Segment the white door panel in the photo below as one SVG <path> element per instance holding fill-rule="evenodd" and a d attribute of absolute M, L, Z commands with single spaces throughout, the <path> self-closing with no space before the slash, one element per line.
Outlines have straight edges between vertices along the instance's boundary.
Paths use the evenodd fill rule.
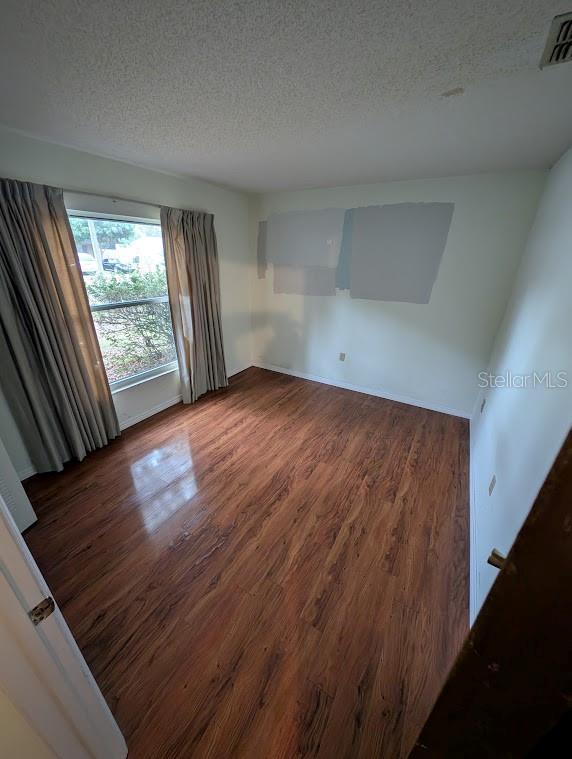
<path fill-rule="evenodd" d="M 127 754 L 125 741 L 57 606 L 51 615 L 37 625 L 30 620 L 27 612 L 51 594 L 0 495 L 0 644 L 1 648 L 0 687 L 55 753 L 63 759 L 123 759 Z"/>

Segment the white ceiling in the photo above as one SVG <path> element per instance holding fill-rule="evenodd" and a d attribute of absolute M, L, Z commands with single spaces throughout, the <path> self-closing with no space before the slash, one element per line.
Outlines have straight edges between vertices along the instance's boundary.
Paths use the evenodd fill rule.
<path fill-rule="evenodd" d="M 572 9 L 572 0 L 296 0 L 3 0 L 0 29 L 0 123 L 51 141 L 154 168 L 203 178 L 254 191 L 324 186 L 551 165 L 572 141 L 572 62 L 540 71 L 538 67 L 552 16 Z M 464 94 L 442 95 L 462 87 Z"/>

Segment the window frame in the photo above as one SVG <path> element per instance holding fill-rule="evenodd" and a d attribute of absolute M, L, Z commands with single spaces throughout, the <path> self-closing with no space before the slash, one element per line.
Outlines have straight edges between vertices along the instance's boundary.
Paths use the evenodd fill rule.
<path fill-rule="evenodd" d="M 178 370 L 179 368 L 177 358 L 171 362 L 113 381 L 108 380 L 112 394 L 130 387 Z M 162 223 L 157 219 L 117 214 L 84 211 L 74 208 L 66 208 L 68 217 L 82 218 L 96 221 L 100 220 L 104 221 L 108 220 L 160 227 Z M 129 301 L 121 301 L 105 304 L 89 305 L 90 313 L 158 302 L 169 303 L 168 295 L 163 295 Z"/>

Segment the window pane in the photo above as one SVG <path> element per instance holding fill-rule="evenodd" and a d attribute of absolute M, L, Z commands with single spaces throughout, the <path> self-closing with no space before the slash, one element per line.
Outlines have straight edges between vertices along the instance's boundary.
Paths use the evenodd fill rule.
<path fill-rule="evenodd" d="M 93 317 L 109 381 L 113 382 L 158 367 L 176 360 L 176 355 L 173 337 L 169 304 L 164 302 L 132 306 L 128 306 L 93 312 Z"/>
<path fill-rule="evenodd" d="M 92 306 L 125 302 L 167 295 L 167 287 L 160 225 L 113 220 L 69 217 L 89 300 Z M 176 360 L 169 305 L 164 302 L 94 311 L 93 316 L 109 380 L 112 382 L 150 370 Z"/>
<path fill-rule="evenodd" d="M 84 277 L 89 300 L 91 305 L 138 300 L 145 298 L 157 296 L 163 296 L 167 294 L 165 270 L 164 268 L 157 267 L 151 271 L 141 272 L 137 270 L 129 273 L 97 273 Z"/>
<path fill-rule="evenodd" d="M 89 299 L 92 304 L 130 300 L 167 294 L 167 287 L 160 225 L 71 217 L 70 221 L 76 244 L 81 267 L 86 283 Z"/>

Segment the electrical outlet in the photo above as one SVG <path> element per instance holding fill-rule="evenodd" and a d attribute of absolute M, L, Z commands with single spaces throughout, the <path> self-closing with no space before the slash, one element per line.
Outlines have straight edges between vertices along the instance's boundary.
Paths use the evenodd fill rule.
<path fill-rule="evenodd" d="M 493 492 L 496 485 L 496 475 L 493 474 L 493 476 L 490 482 L 488 492 L 489 490 L 489 496 L 491 496 Z"/>
<path fill-rule="evenodd" d="M 344 352 L 340 352 L 339 355 L 339 360 L 343 362 L 346 358 L 346 353 Z"/>

